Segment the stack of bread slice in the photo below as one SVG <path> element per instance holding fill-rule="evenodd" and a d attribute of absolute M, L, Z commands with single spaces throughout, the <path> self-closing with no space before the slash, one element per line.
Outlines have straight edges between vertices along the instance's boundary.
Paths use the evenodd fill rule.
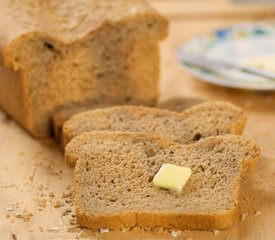
<path fill-rule="evenodd" d="M 116 229 L 133 227 L 137 226 L 155 228 L 160 227 L 174 229 L 198 229 L 207 230 L 222 229 L 233 225 L 238 219 L 239 193 L 242 177 L 255 168 L 260 155 L 260 151 L 256 144 L 240 135 L 244 128 L 246 119 L 242 109 L 228 102 L 205 102 L 180 113 L 162 109 L 137 106 L 125 106 L 109 107 L 87 111 L 75 115 L 65 122 L 63 129 L 63 142 L 65 146 L 65 160 L 70 167 L 75 167 L 75 199 L 77 220 L 80 225 L 95 230 L 101 228 Z M 192 176 L 180 193 L 154 187 L 152 180 L 160 168 L 165 163 L 188 167 L 192 170 Z"/>

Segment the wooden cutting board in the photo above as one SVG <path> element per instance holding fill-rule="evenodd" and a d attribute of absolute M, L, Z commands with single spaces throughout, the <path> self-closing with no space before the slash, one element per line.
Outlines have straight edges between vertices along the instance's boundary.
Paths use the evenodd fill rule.
<path fill-rule="evenodd" d="M 194 35 L 222 26 L 234 24 L 240 21 L 270 18 L 274 15 L 274 8 L 261 6 L 235 8 L 229 1 L 218 1 L 212 0 L 206 1 L 198 0 L 193 6 L 190 1 L 183 1 L 175 0 L 171 1 L 155 0 L 151 2 L 169 18 L 171 22 L 169 38 L 161 45 L 162 57 L 162 75 L 160 87 L 161 99 L 166 99 L 176 96 L 186 96 L 204 98 L 229 100 L 243 107 L 248 115 L 248 123 L 244 134 L 260 146 L 262 155 L 256 171 L 244 180 L 241 198 L 241 219 L 239 223 L 229 229 L 214 232 L 196 231 L 171 232 L 159 230 L 153 233 L 148 230 L 120 231 L 105 233 L 93 233 L 86 230 L 81 230 L 75 227 L 74 206 L 72 199 L 72 185 L 73 171 L 64 165 L 62 152 L 53 140 L 38 141 L 32 138 L 13 121 L 0 111 L 0 200 L 0 239 L 24 240 L 33 239 L 74 239 L 78 238 L 95 239 L 224 239 L 275 240 L 275 92 L 256 92 L 235 90 L 212 86 L 198 81 L 182 70 L 175 57 L 176 52 L 183 41 Z"/>

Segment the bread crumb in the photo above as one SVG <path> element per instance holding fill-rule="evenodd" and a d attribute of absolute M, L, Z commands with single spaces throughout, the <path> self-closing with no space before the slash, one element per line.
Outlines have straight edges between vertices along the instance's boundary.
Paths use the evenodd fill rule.
<path fill-rule="evenodd" d="M 72 196 L 72 192 L 71 191 L 67 191 L 63 193 L 62 196 L 64 198 L 68 198 Z"/>
<path fill-rule="evenodd" d="M 248 213 L 243 213 L 241 216 L 241 221 L 244 221 L 248 215 Z"/>
<path fill-rule="evenodd" d="M 108 233 L 109 231 L 109 229 L 100 228 L 100 233 L 104 234 L 102 233 Z"/>
<path fill-rule="evenodd" d="M 48 228 L 48 232 L 52 232 L 57 233 L 61 230 L 60 229 L 59 227 L 53 227 L 49 229 Z"/>
<path fill-rule="evenodd" d="M 216 230 L 216 229 L 213 231 L 214 235 L 218 235 L 220 232 L 220 230 Z"/>
<path fill-rule="evenodd" d="M 141 227 L 137 226 L 136 226 L 132 229 L 135 231 L 140 231 L 141 229 Z"/>
<path fill-rule="evenodd" d="M 7 219 L 10 218 L 10 214 L 6 214 L 6 217 Z"/>
<path fill-rule="evenodd" d="M 57 200 L 54 206 L 55 208 L 59 208 L 65 205 L 64 204 L 64 203 L 58 200 L 58 202 Z"/>
<path fill-rule="evenodd" d="M 15 210 L 11 207 L 6 207 L 6 211 L 12 211 Z"/>
<path fill-rule="evenodd" d="M 70 221 L 70 225 L 75 225 L 76 223 L 76 219 L 70 219 L 69 223 Z"/>
<path fill-rule="evenodd" d="M 39 199 L 41 200 L 37 200 L 37 203 L 40 208 L 46 208 L 47 204 L 47 203 L 46 199 Z"/>
<path fill-rule="evenodd" d="M 69 226 L 67 230 L 69 232 L 74 233 L 80 230 L 78 226 L 74 225 L 75 226 Z"/>
<path fill-rule="evenodd" d="M 79 231 L 76 235 L 76 239 L 80 239 L 81 237 L 85 237 L 85 233 L 81 228 L 80 233 Z"/>
<path fill-rule="evenodd" d="M 262 212 L 261 211 L 257 211 L 254 215 L 254 217 L 256 217 L 260 215 L 261 215 Z"/>
<path fill-rule="evenodd" d="M 49 195 L 51 197 L 55 197 L 55 193 L 54 192 L 50 192 Z"/>
<path fill-rule="evenodd" d="M 152 229 L 152 232 L 155 233 L 161 233 L 165 230 L 163 228 L 159 227 Z"/>
<path fill-rule="evenodd" d="M 24 222 L 28 222 L 33 216 L 33 214 L 31 213 L 16 213 L 15 216 L 17 218 L 19 218 L 23 220 Z"/>
<path fill-rule="evenodd" d="M 61 216 L 66 216 L 68 213 L 65 211 L 64 210 L 61 214 Z"/>
<path fill-rule="evenodd" d="M 67 213 L 72 211 L 71 208 L 67 208 L 66 207 L 65 212 L 67 212 Z"/>
<path fill-rule="evenodd" d="M 130 228 L 123 228 L 121 229 L 122 233 L 124 233 L 130 230 Z"/>
<path fill-rule="evenodd" d="M 39 226 L 38 228 L 40 232 L 44 232 L 44 230 L 42 226 Z"/>
<path fill-rule="evenodd" d="M 178 231 L 174 230 L 171 232 L 171 236 L 175 238 L 177 238 L 181 232 L 182 231 Z"/>
<path fill-rule="evenodd" d="M 40 196 L 44 197 L 45 195 L 46 197 L 46 193 L 42 192 L 41 191 Z"/>

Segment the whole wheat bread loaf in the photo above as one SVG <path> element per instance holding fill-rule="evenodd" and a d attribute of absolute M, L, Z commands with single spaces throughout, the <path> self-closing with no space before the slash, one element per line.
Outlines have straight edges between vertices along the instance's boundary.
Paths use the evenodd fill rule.
<path fill-rule="evenodd" d="M 75 197 L 77 220 L 80 225 L 95 230 L 101 228 L 115 229 L 138 226 L 154 228 L 158 227 L 182 229 L 202 229 L 206 230 L 221 229 L 228 227 L 235 223 L 238 219 L 239 190 L 242 176 L 246 174 L 248 170 L 255 168 L 260 153 L 258 147 L 250 141 L 240 136 L 230 135 L 210 137 L 189 145 L 182 145 L 162 137 L 143 133 L 101 132 L 94 131 L 77 136 L 66 146 L 65 157 L 67 162 L 73 162 L 77 161 L 75 169 Z M 181 194 L 154 187 L 152 183 L 153 178 L 163 163 L 170 163 L 191 168 L 192 174 Z"/>
<path fill-rule="evenodd" d="M 241 134 L 246 123 L 246 119 L 242 109 L 228 102 L 219 101 L 215 102 L 204 103 L 188 109 L 180 113 L 167 110 L 140 106 L 119 106 L 88 111 L 77 114 L 70 118 L 63 126 L 63 141 L 65 145 L 74 137 L 82 133 L 95 130 L 121 131 L 144 132 L 156 134 L 168 137 L 172 140 L 184 144 L 192 143 L 202 138 L 210 136 L 229 134 Z"/>
<path fill-rule="evenodd" d="M 161 16 L 143 0 L 58 0 L 37 1 L 33 0 L 0 0 L 1 9 L 0 14 L 0 107 L 6 111 L 23 126 L 35 137 L 48 137 L 50 133 L 50 117 L 57 111 L 65 107 L 72 105 L 94 104 L 101 103 L 117 104 L 124 103 L 132 104 L 155 105 L 158 94 L 159 64 L 159 55 L 158 42 L 167 35 L 167 20 Z"/>

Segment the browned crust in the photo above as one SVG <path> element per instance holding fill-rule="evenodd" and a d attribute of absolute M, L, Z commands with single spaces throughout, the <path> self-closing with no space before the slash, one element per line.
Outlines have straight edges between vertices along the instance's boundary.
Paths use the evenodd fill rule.
<path fill-rule="evenodd" d="M 86 227 L 92 230 L 97 230 L 101 228 L 116 229 L 127 228 L 131 228 L 137 226 L 139 227 L 160 228 L 188 230 L 207 230 L 224 229 L 229 227 L 235 224 L 238 220 L 239 216 L 239 212 L 237 208 L 235 208 L 219 213 L 201 213 L 197 214 L 191 213 L 172 213 L 150 212 L 133 212 L 121 213 L 106 215 L 95 216 L 91 215 L 87 215 L 80 210 L 76 208 L 77 217 L 77 221 L 81 226 Z"/>

